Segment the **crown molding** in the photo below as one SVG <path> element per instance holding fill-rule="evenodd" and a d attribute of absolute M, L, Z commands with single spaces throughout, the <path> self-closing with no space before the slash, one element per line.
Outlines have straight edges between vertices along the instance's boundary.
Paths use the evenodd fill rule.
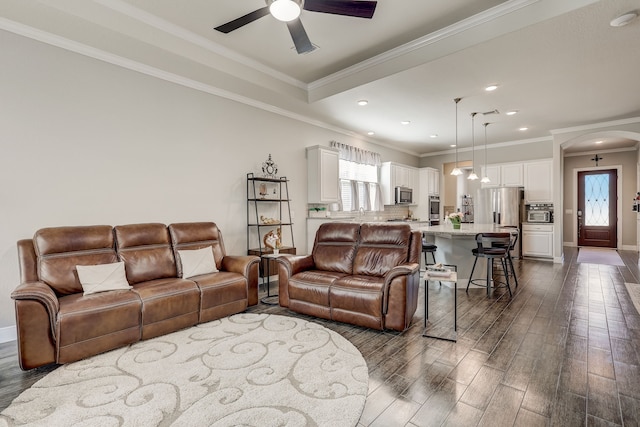
<path fill-rule="evenodd" d="M 304 123 L 338 133 L 389 149 L 418 157 L 418 153 L 405 150 L 377 141 L 365 138 L 361 134 L 351 131 L 284 109 L 207 84 L 173 73 L 169 72 L 126 58 L 56 35 L 13 21 L 0 17 L 0 29 L 41 42 L 133 71 L 176 84 L 205 93 L 233 101 Z"/>
<path fill-rule="evenodd" d="M 169 22 L 121 0 L 92 0 L 97 4 L 110 9 L 171 35 L 233 61 L 265 74 L 278 80 L 306 91 L 307 89 L 307 84 L 303 82 L 238 53 L 208 39 Z M 55 7 L 55 1 L 50 4 Z"/>
<path fill-rule="evenodd" d="M 610 153 L 636 151 L 638 150 L 638 143 L 634 147 L 620 148 L 614 149 L 592 150 L 576 152 L 568 153 L 564 153 L 562 157 L 576 157 L 588 155 L 603 154 Z"/>
<path fill-rule="evenodd" d="M 554 138 L 550 137 L 540 137 L 538 138 L 533 138 L 521 140 L 496 143 L 487 145 L 487 148 L 490 149 L 534 143 L 541 142 L 552 142 Z M 441 151 L 422 154 L 418 157 L 431 157 L 450 154 L 455 154 L 456 149 L 451 149 L 447 150 Z M 459 148 L 457 153 L 464 152 L 468 152 L 472 151 L 472 147 L 466 147 L 464 148 Z M 483 146 L 474 151 L 479 151 Z"/>
<path fill-rule="evenodd" d="M 550 130 L 551 135 L 557 135 L 567 133 L 597 129 L 605 127 L 640 123 L 640 117 L 634 117 L 632 118 L 622 119 L 605 122 L 602 122 L 565 128 Z"/>
<path fill-rule="evenodd" d="M 308 90 L 312 91 L 345 78 L 359 73 L 367 69 L 387 62 L 414 51 L 442 41 L 453 36 L 457 35 L 477 26 L 488 23 L 498 18 L 509 14 L 515 11 L 541 1 L 539 0 L 511 0 L 453 24 L 449 26 L 431 33 L 427 35 L 378 55 L 308 84 Z"/>

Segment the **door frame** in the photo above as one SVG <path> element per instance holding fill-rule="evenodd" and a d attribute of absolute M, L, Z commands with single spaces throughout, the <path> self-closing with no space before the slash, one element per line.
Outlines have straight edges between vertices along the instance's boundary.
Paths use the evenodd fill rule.
<path fill-rule="evenodd" d="M 578 247 L 577 226 L 578 189 L 578 172 L 604 170 L 608 170 L 615 169 L 617 177 L 617 212 L 616 225 L 617 243 L 616 250 L 622 250 L 622 241 L 621 237 L 622 229 L 622 220 L 621 216 L 622 208 L 622 165 L 609 165 L 605 166 L 573 168 L 573 185 L 572 194 L 574 207 L 572 217 L 572 233 L 574 246 Z"/>

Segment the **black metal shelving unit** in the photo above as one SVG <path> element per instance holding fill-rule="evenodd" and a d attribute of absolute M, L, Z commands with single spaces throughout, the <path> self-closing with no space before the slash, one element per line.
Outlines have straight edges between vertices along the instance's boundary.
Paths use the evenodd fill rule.
<path fill-rule="evenodd" d="M 273 250 L 264 246 L 263 241 L 264 235 L 270 231 L 280 228 L 281 232 L 281 241 L 280 254 L 296 254 L 293 232 L 293 224 L 291 216 L 290 198 L 288 188 L 288 181 L 286 177 L 272 178 L 258 177 L 251 173 L 247 173 L 247 246 L 249 255 L 256 255 L 261 257 L 260 274 L 263 285 L 269 278 L 264 275 L 268 272 L 272 274 L 278 271 L 276 261 L 272 258 L 265 258 L 264 255 L 273 255 Z M 260 217 L 265 215 L 272 215 L 266 218 L 275 219 L 274 223 L 265 223 Z M 261 185 L 266 189 L 265 194 L 260 194 Z M 267 290 L 269 292 L 269 284 L 266 282 Z"/>

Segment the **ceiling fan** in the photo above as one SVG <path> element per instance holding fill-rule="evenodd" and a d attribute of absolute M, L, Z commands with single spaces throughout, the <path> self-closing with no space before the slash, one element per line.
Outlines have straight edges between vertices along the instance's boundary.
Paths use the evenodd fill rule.
<path fill-rule="evenodd" d="M 378 1 L 350 0 L 265 0 L 268 5 L 224 24 L 214 28 L 216 30 L 226 34 L 269 14 L 286 23 L 292 38 L 298 54 L 306 53 L 314 50 L 314 46 L 310 41 L 299 17 L 301 10 L 333 14 L 371 19 Z"/>

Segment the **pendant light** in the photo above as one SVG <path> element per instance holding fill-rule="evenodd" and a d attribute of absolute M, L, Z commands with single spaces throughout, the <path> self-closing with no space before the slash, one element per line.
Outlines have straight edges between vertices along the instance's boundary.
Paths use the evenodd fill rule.
<path fill-rule="evenodd" d="M 471 112 L 472 124 L 472 170 L 467 179 L 470 180 L 477 180 L 478 178 L 477 174 L 475 172 L 475 154 L 474 125 L 474 121 L 475 115 L 478 113 L 474 112 L 472 114 Z"/>
<path fill-rule="evenodd" d="M 454 98 L 455 106 L 455 167 L 450 174 L 456 176 L 463 174 L 461 170 L 458 166 L 458 104 L 462 98 Z"/>
<path fill-rule="evenodd" d="M 488 122 L 483 124 L 484 128 L 484 135 L 485 139 L 484 146 L 484 175 L 482 179 L 481 178 L 481 183 L 489 183 L 491 182 L 487 175 L 487 127 L 490 123 L 489 124 Z"/>

